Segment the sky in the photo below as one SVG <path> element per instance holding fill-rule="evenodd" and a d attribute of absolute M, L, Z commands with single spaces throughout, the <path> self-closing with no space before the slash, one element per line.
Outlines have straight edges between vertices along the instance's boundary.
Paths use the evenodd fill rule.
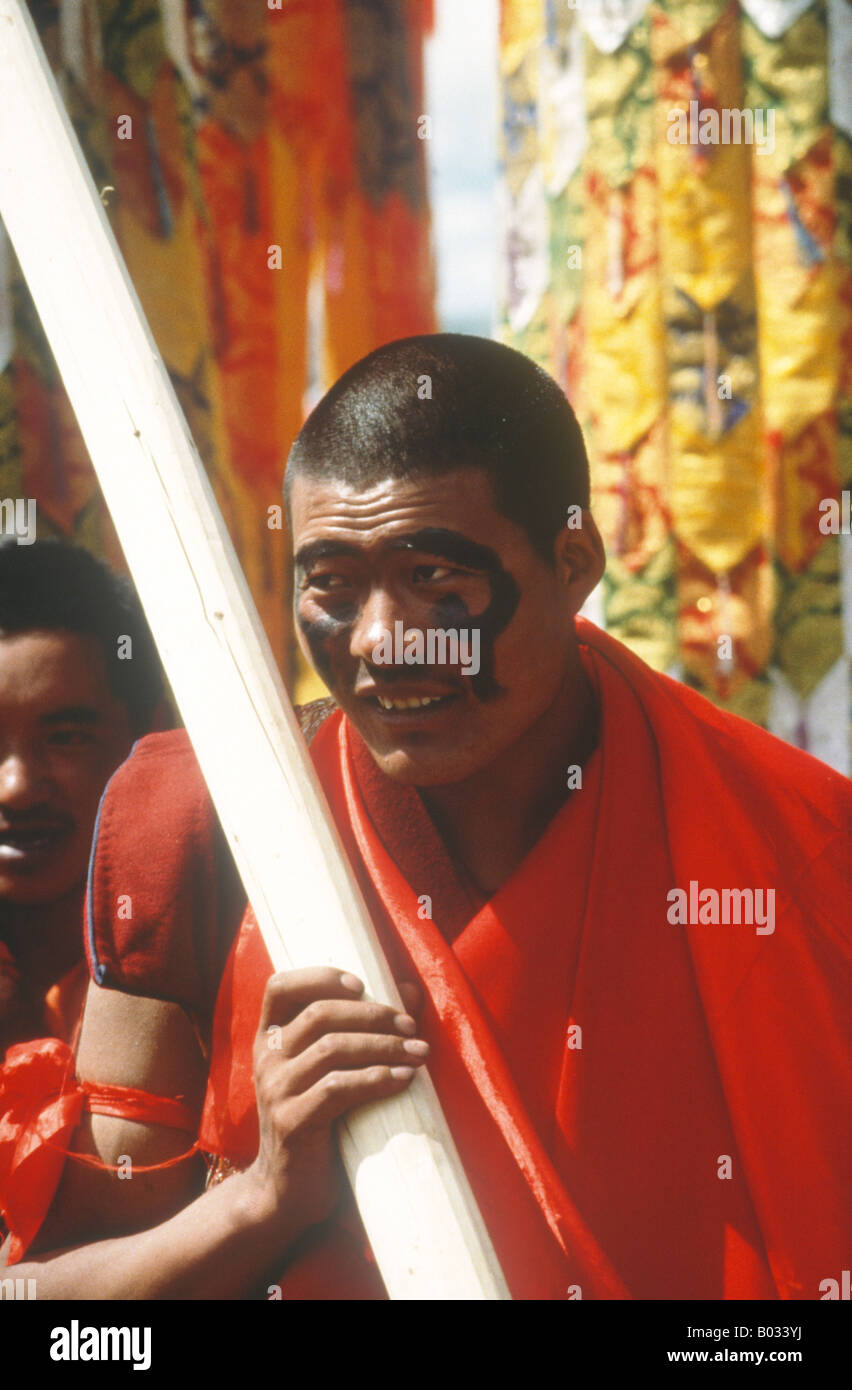
<path fill-rule="evenodd" d="M 491 336 L 496 312 L 497 250 L 496 184 L 497 128 L 498 0 L 437 0 L 435 33 L 426 46 L 426 112 L 431 118 L 431 139 L 427 143 L 438 281 L 438 308 L 441 328 Z"/>

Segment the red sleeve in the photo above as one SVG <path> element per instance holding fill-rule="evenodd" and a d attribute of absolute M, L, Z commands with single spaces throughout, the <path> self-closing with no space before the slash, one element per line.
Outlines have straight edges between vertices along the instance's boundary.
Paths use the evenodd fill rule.
<path fill-rule="evenodd" d="M 186 731 L 177 730 L 142 738 L 106 786 L 95 826 L 86 899 L 86 940 L 90 974 L 97 985 L 179 1003 L 208 1031 L 221 973 L 245 907 L 245 897 Z"/>

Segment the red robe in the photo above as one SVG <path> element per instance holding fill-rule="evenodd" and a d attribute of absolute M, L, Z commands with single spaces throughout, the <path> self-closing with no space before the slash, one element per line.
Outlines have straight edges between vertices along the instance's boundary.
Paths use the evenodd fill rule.
<path fill-rule="evenodd" d="M 515 1298 L 819 1298 L 821 1281 L 839 1277 L 852 1245 L 848 1210 L 850 1069 L 848 975 L 852 787 L 827 767 L 650 670 L 612 639 L 580 622 L 581 653 L 601 701 L 601 740 L 574 792 L 520 867 L 486 904 L 472 902 L 415 791 L 393 785 L 376 770 L 358 735 L 339 713 L 327 721 L 311 746 L 321 780 L 397 978 L 419 978 L 428 995 L 420 1030 L 433 1046 L 429 1068 Z M 201 1144 L 239 1164 L 250 1163 L 258 1143 L 250 1055 L 270 963 L 249 914 L 232 953 L 220 992 Z M 381 1297 L 381 1287 L 351 1202 L 337 1219 L 313 1231 L 295 1252 L 282 1279 L 284 1298 Z M 764 921 L 679 923 L 671 894 L 678 888 L 709 917 L 725 890 L 761 890 Z M 432 919 L 423 914 L 422 894 L 432 898 Z"/>

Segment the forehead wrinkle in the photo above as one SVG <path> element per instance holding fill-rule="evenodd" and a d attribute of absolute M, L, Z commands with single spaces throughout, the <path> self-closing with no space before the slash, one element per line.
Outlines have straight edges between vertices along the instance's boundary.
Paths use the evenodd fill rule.
<path fill-rule="evenodd" d="M 303 505 L 309 514 L 337 512 L 350 518 L 368 520 L 374 516 L 384 514 L 390 506 L 391 512 L 430 504 L 434 499 L 434 479 L 414 478 L 404 481 L 404 496 L 399 498 L 400 480 L 389 478 L 365 488 L 357 488 L 344 484 L 329 482 L 308 485 Z"/>
<path fill-rule="evenodd" d="M 302 525 L 297 539 L 296 556 L 308 555 L 328 544 L 330 555 L 333 548 L 340 547 L 339 555 L 343 556 L 356 550 L 361 555 L 385 549 L 411 548 L 411 539 L 427 529 L 436 529 L 427 525 L 423 512 L 435 499 L 424 499 L 421 504 L 408 500 L 389 509 L 386 505 L 372 503 L 359 514 L 324 513 L 311 515 Z"/>
<path fill-rule="evenodd" d="M 417 512 L 432 506 L 435 500 L 433 496 L 425 496 L 421 499 L 408 498 L 390 503 L 386 497 L 361 504 L 346 498 L 337 498 L 313 510 L 307 519 L 306 526 L 316 524 L 345 527 L 350 524 L 358 527 L 377 523 L 391 523 L 413 512 Z"/>
<path fill-rule="evenodd" d="M 414 472 L 402 477 L 387 476 L 372 483 L 337 485 L 338 495 L 356 502 L 362 501 L 368 505 L 399 493 L 400 489 L 409 497 L 432 496 L 435 477 Z"/>

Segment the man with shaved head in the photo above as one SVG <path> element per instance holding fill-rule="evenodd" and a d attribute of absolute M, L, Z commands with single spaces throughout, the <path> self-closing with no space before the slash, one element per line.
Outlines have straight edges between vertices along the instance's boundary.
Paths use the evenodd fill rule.
<path fill-rule="evenodd" d="M 577 614 L 604 571 L 603 548 L 589 508 L 588 466 L 581 432 L 560 387 L 524 356 L 489 340 L 440 334 L 386 345 L 350 369 L 318 405 L 294 443 L 285 480 L 295 562 L 294 609 L 300 643 L 331 694 L 305 717 L 314 763 L 396 977 L 420 988 L 419 1023 L 361 1001 L 359 981 L 326 969 L 274 977 L 249 909 L 229 958 L 204 1059 L 184 1021 L 199 1007 L 193 979 L 170 995 L 136 966 L 139 940 L 153 932 L 198 943 L 198 915 L 153 902 L 126 924 L 109 912 L 116 891 L 145 870 L 144 789 L 178 757 L 187 760 L 171 842 L 186 844 L 182 874 L 193 875 L 193 827 L 207 794 L 177 735 L 143 741 L 107 796 L 92 872 L 91 985 L 77 1073 L 172 1095 L 206 1091 L 199 1136 L 217 1185 L 200 1198 L 190 1166 L 167 1168 L 131 1213 L 91 1168 L 60 1186 L 46 1247 L 139 1228 L 182 1206 L 183 1246 L 151 1230 L 133 1268 L 142 1293 L 245 1296 L 269 1288 L 284 1299 L 381 1298 L 383 1291 L 353 1204 L 340 1188 L 330 1135 L 345 1106 L 406 1086 L 413 1067 L 427 1061 L 514 1298 L 816 1299 L 849 1250 L 838 1105 L 850 1080 L 838 987 L 847 952 L 850 787 L 830 769 L 655 672 Z M 148 1163 L 176 1155 L 167 1130 L 107 1119 L 84 1140 L 107 1164 L 136 1147 Z M 93 1296 L 112 1294 L 104 1239 L 86 1271 Z M 35 1263 L 57 1289 L 80 1252 Z M 238 1250 L 228 1280 L 217 1257 L 228 1242 Z M 117 848 L 134 840 L 136 858 L 117 867 Z M 199 1221 L 215 1198 L 218 1225 Z"/>

